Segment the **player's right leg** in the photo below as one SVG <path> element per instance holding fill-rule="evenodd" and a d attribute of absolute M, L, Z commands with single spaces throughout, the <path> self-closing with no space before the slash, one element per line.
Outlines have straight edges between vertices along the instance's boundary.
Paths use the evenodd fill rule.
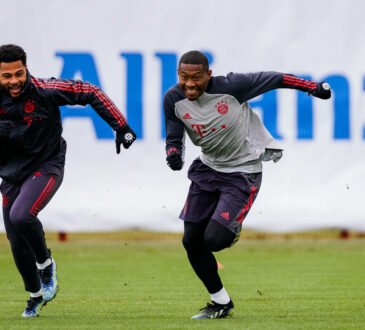
<path fill-rule="evenodd" d="M 211 293 L 219 291 L 223 286 L 220 278 L 218 274 L 217 262 L 212 252 L 207 249 L 204 243 L 204 235 L 206 224 L 202 224 L 185 221 L 184 224 L 184 233 L 182 242 L 187 253 L 188 258 L 191 265 L 196 274 L 203 283 L 209 292 Z"/>
<path fill-rule="evenodd" d="M 47 303 L 56 297 L 59 288 L 57 274 L 56 264 L 47 246 L 44 232 L 42 224 L 38 218 L 38 213 L 47 205 L 54 195 L 62 182 L 63 176 L 63 171 L 61 170 L 57 173 L 48 173 L 46 166 L 31 174 L 22 184 L 20 192 L 13 204 L 10 213 L 10 221 L 17 231 L 25 240 L 33 250 L 36 260 L 36 264 L 41 282 L 43 297 Z"/>
<path fill-rule="evenodd" d="M 44 208 L 54 195 L 61 183 L 63 178 L 63 170 L 61 167 L 58 173 L 48 173 L 46 169 L 42 169 L 31 175 L 19 186 L 13 185 L 3 182 L 1 189 L 6 198 L 6 216 L 4 220 L 6 224 L 9 239 L 11 243 L 14 259 L 25 284 L 26 290 L 31 293 L 31 298 L 22 316 L 27 317 L 38 316 L 41 308 L 47 302 L 54 299 L 58 291 L 58 283 L 56 265 L 47 246 L 42 224 L 37 217 L 38 213 Z M 36 281 L 42 287 L 36 291 L 34 283 Z M 31 299 L 39 297 L 40 292 L 44 302 Z"/>
<path fill-rule="evenodd" d="M 201 278 L 205 284 L 211 297 L 211 301 L 199 311 L 200 312 L 191 318 L 195 319 L 207 319 L 224 318 L 228 316 L 232 316 L 234 312 L 234 305 L 232 300 L 223 286 L 218 273 L 217 262 L 215 260 L 211 262 L 211 268 L 207 274 L 207 278 L 205 280 Z M 203 234 L 203 237 L 200 237 L 200 241 L 202 241 L 207 255 L 213 256 L 212 252 L 216 252 L 228 247 L 231 246 L 232 242 L 235 238 L 235 234 L 214 220 L 211 220 L 206 227 Z M 204 261 L 200 263 L 204 266 Z M 185 221 L 185 226 L 188 225 Z"/>
<path fill-rule="evenodd" d="M 30 247 L 19 233 L 15 229 L 10 220 L 9 212 L 13 202 L 21 188 L 13 185 L 2 182 L 1 189 L 3 196 L 3 216 L 5 228 L 15 263 L 24 283 L 25 290 L 29 292 L 30 296 L 25 309 L 22 315 L 25 318 L 29 318 L 38 316 L 41 309 L 46 303 L 42 296 L 41 285 L 36 265 L 36 261 L 34 253 Z"/>
<path fill-rule="evenodd" d="M 211 296 L 211 301 L 206 307 L 202 308 L 198 314 L 192 317 L 194 319 L 206 319 L 223 318 L 233 315 L 233 303 L 224 288 L 218 272 L 217 262 L 213 254 L 206 245 L 204 241 L 204 238 L 206 230 L 206 224 L 202 224 L 185 221 L 184 224 L 184 229 L 183 244 L 185 248 L 191 265 L 196 274 L 204 284 Z"/>

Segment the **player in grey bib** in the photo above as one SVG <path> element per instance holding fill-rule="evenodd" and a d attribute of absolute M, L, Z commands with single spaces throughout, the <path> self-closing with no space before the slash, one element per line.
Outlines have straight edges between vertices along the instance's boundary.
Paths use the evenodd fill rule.
<path fill-rule="evenodd" d="M 330 86 L 324 82 L 319 83 L 302 79 L 294 75 L 275 72 L 261 72 L 245 74 L 230 73 L 226 76 L 212 76 L 207 57 L 199 51 L 191 51 L 184 54 L 179 61 L 178 73 L 179 83 L 168 90 L 164 99 L 164 109 L 166 125 L 166 143 L 167 163 L 172 170 L 181 170 L 184 162 L 184 140 L 186 132 L 194 144 L 201 147 L 201 156 L 191 164 L 188 174 L 191 183 L 185 205 L 180 215 L 184 222 L 184 230 L 183 243 L 190 262 L 196 274 L 201 280 L 210 294 L 212 301 L 196 315 L 193 319 L 222 318 L 233 315 L 234 306 L 232 300 L 223 286 L 218 273 L 217 263 L 213 253 L 231 246 L 239 237 L 242 225 L 259 191 L 261 182 L 262 161 L 278 161 L 282 156 L 282 149 L 266 129 L 258 116 L 250 107 L 247 101 L 259 95 L 274 89 L 283 88 L 296 89 L 322 99 L 331 98 Z"/>

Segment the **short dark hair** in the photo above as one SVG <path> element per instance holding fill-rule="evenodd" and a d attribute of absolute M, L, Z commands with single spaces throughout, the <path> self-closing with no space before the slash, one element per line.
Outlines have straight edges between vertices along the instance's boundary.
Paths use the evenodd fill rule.
<path fill-rule="evenodd" d="M 195 50 L 191 51 L 189 51 L 183 54 L 180 59 L 179 62 L 179 68 L 182 63 L 187 64 L 201 64 L 205 70 L 208 70 L 209 68 L 209 64 L 207 56 L 203 53 L 199 51 Z"/>
<path fill-rule="evenodd" d="M 27 58 L 25 51 L 19 46 L 12 44 L 7 44 L 0 46 L 0 63 L 3 62 L 8 63 L 17 61 L 21 61 L 23 65 L 26 65 L 26 56 Z"/>

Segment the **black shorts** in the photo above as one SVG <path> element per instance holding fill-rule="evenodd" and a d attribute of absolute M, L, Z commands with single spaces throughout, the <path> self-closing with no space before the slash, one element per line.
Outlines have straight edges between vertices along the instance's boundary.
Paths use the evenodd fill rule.
<path fill-rule="evenodd" d="M 261 185 L 262 173 L 245 173 L 241 172 L 225 173 L 216 171 L 202 163 L 198 158 L 192 164 L 188 172 L 188 177 L 191 181 L 191 183 L 185 205 L 180 215 L 181 219 L 189 222 L 202 223 L 210 221 L 212 219 L 220 223 L 236 234 L 240 232 L 242 224 L 252 205 L 256 197 Z"/>

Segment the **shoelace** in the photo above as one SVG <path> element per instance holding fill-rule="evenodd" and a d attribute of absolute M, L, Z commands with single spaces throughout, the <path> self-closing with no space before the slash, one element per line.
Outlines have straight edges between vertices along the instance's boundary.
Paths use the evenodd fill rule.
<path fill-rule="evenodd" d="M 204 307 L 199 310 L 201 311 L 206 310 L 210 310 L 214 311 L 215 308 L 217 308 L 214 304 L 210 303 L 206 303 L 208 304 Z"/>

